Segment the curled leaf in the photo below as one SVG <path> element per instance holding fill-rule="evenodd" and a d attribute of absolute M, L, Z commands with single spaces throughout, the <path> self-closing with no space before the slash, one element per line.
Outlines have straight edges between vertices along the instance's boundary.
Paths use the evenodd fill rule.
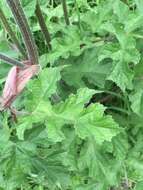
<path fill-rule="evenodd" d="M 12 67 L 10 71 L 6 80 L 5 86 L 4 87 L 3 94 L 2 96 L 0 109 L 3 110 L 10 107 L 12 103 L 16 98 L 22 91 L 28 82 L 34 75 L 38 74 L 40 68 L 39 65 L 30 65 L 30 62 L 28 61 L 26 61 L 22 62 L 26 65 L 29 65 L 29 66 L 23 69 L 20 68 L 16 66 Z"/>

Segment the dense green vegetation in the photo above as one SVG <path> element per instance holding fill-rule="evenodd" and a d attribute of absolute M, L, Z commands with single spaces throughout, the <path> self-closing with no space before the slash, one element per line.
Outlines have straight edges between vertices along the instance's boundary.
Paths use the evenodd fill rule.
<path fill-rule="evenodd" d="M 12 13 L 11 2 L 17 3 L 19 0 L 0 0 L 0 52 L 13 59 L 21 61 L 29 59 L 41 65 L 41 69 L 37 76 L 33 77 L 28 83 L 22 92 L 12 104 L 17 114 L 13 115 L 9 109 L 0 111 L 0 190 L 143 190 L 143 0 L 138 0 L 38 0 L 20 0 L 23 8 L 38 50 L 38 60 L 34 51 L 25 40 L 27 36 L 23 37 L 21 30 L 19 27 L 20 17 L 16 20 Z M 8 73 L 12 66 L 5 62 L 0 60 L 0 94 L 2 95 L 4 86 Z M 1 13 L 5 15 L 8 27 L 4 23 L 4 18 Z"/>

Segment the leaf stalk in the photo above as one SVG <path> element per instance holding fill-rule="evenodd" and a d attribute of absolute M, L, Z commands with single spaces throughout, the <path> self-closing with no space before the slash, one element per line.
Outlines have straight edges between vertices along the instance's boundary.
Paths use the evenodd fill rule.
<path fill-rule="evenodd" d="M 50 45 L 51 39 L 50 34 L 45 22 L 41 9 L 39 4 L 37 0 L 36 9 L 35 13 L 37 18 L 43 34 L 45 38 L 47 45 L 50 51 L 52 49 L 51 44 Z"/>
<path fill-rule="evenodd" d="M 61 0 L 62 2 L 62 3 L 64 14 L 66 25 L 70 25 L 70 23 L 68 13 L 67 5 L 66 0 Z"/>
<path fill-rule="evenodd" d="M 21 68 L 25 68 L 25 64 L 24 64 L 19 61 L 9 57 L 2 53 L 0 53 L 0 60 L 1 60 L 11 65 L 21 67 Z"/>

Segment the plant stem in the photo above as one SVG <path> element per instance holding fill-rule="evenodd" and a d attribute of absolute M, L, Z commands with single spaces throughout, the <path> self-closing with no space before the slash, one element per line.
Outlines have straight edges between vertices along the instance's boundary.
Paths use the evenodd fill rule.
<path fill-rule="evenodd" d="M 70 21 L 69 20 L 67 7 L 66 0 L 61 0 L 62 2 L 62 3 L 64 14 L 66 25 L 70 25 Z"/>
<path fill-rule="evenodd" d="M 35 10 L 36 16 L 37 18 L 40 26 L 43 34 L 47 43 L 47 45 L 50 51 L 52 49 L 51 46 L 50 41 L 51 43 L 51 39 L 50 34 L 47 27 L 43 16 L 42 13 L 40 6 L 37 0 L 36 8 L 36 12 Z"/>
<path fill-rule="evenodd" d="M 143 35 L 138 34 L 134 33 L 131 35 L 136 38 L 143 39 Z"/>
<path fill-rule="evenodd" d="M 54 9 L 54 0 L 50 0 L 50 3 L 49 1 L 50 7 L 51 5 Z"/>
<path fill-rule="evenodd" d="M 18 40 L 15 34 L 10 26 L 10 25 L 7 20 L 6 15 L 5 17 L 4 13 L 0 7 L 0 19 L 6 30 L 10 36 L 12 40 L 15 44 L 23 56 L 26 58 L 25 50 L 23 49 Z"/>
<path fill-rule="evenodd" d="M 111 95 L 123 100 L 124 102 L 125 100 L 125 98 L 121 96 L 119 92 L 114 92 L 107 90 L 103 90 L 103 92 Z"/>
<path fill-rule="evenodd" d="M 130 113 L 126 110 L 118 107 L 112 106 L 111 107 L 107 107 L 108 110 L 113 110 L 118 111 L 122 113 L 124 113 L 128 115 L 130 115 Z"/>
<path fill-rule="evenodd" d="M 80 13 L 79 8 L 77 2 L 77 0 L 75 0 L 75 8 L 77 13 L 78 19 L 78 23 L 80 31 L 81 29 L 81 24 Z"/>
<path fill-rule="evenodd" d="M 4 54 L 2 53 L 0 53 L 0 60 L 2 60 L 7 63 L 14 66 L 18 66 L 24 68 L 25 68 L 25 64 L 22 63 L 17 60 L 10 58 Z"/>
<path fill-rule="evenodd" d="M 36 64 L 40 63 L 38 61 L 38 53 L 36 45 L 32 35 L 32 33 L 28 24 L 28 23 L 27 19 L 25 15 L 22 7 L 19 0 L 7 0 L 7 2 L 12 12 L 16 22 L 17 22 L 17 23 L 22 34 L 27 51 L 29 60 L 33 63 L 31 64 Z"/>

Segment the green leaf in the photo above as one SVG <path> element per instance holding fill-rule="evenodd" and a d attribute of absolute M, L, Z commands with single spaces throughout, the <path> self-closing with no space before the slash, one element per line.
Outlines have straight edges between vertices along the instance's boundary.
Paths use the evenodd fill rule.
<path fill-rule="evenodd" d="M 65 100 L 65 102 L 62 102 L 57 105 L 55 105 L 55 112 L 58 114 L 63 114 L 63 116 L 71 118 L 70 120 L 74 120 L 74 117 L 78 116 L 83 109 L 86 103 L 90 102 L 89 101 L 96 92 L 95 90 L 86 88 L 82 88 L 78 90 L 76 95 L 71 94 L 68 99 Z M 73 114 L 73 119 L 72 117 Z"/>
<path fill-rule="evenodd" d="M 122 26 L 117 24 L 118 25 L 114 25 L 108 22 L 102 25 L 103 29 L 115 35 L 119 42 L 120 46 L 117 44 L 111 44 L 111 43 L 105 46 L 103 46 L 103 53 L 101 50 L 101 55 L 99 55 L 99 61 L 100 61 L 106 58 L 111 58 L 113 61 L 113 65 L 111 69 L 111 71 L 107 77 L 108 80 L 111 80 L 117 84 L 122 90 L 123 91 L 125 91 L 125 89 L 132 89 L 132 83 L 134 76 L 134 70 L 133 72 L 130 68 L 130 62 L 136 64 L 139 62 L 140 58 L 140 54 L 136 48 L 136 44 L 134 38 L 133 38 L 125 33 Z"/>
<path fill-rule="evenodd" d="M 138 181 L 135 187 L 134 190 L 142 190 L 143 185 L 143 181 L 140 181 L 139 183 Z"/>
<path fill-rule="evenodd" d="M 126 52 L 126 50 L 119 50 L 117 44 L 116 46 L 111 44 L 104 46 L 102 50 L 100 55 L 99 56 L 99 61 L 101 61 L 107 58 L 109 58 L 113 60 L 112 67 L 111 66 L 111 71 L 107 77 L 107 80 L 111 80 L 117 84 L 124 92 L 126 88 L 128 89 L 132 89 L 132 83 L 134 76 L 134 71 L 132 71 L 129 67 L 128 62 L 134 62 L 136 65 L 139 61 L 139 55 L 138 51 L 133 51 L 136 52 L 134 56 L 132 53 L 133 49 L 129 51 L 129 48 Z"/>
<path fill-rule="evenodd" d="M 89 9 L 89 11 L 85 12 L 84 13 L 81 17 L 82 22 L 85 24 L 86 31 L 87 30 L 91 32 L 94 33 L 98 32 L 99 33 L 101 32 L 102 34 L 101 30 L 101 27 L 103 23 L 107 20 L 111 18 L 112 12 L 112 7 L 114 3 L 114 1 L 112 0 L 108 0 L 110 1 L 103 1 L 97 6 L 92 9 Z"/>
<path fill-rule="evenodd" d="M 132 89 L 132 82 L 134 75 L 134 73 L 129 69 L 127 64 L 124 62 L 115 62 L 114 64 L 111 72 L 107 79 L 110 80 L 111 80 L 117 84 L 117 86 L 118 86 L 123 90 L 121 91 L 125 91 L 126 88 L 131 89 Z"/>
<path fill-rule="evenodd" d="M 129 9 L 127 5 L 121 1 L 120 0 L 116 0 L 113 5 L 113 10 L 114 14 L 116 14 L 118 16 L 119 22 L 124 23 L 126 19 L 124 18 L 127 18 L 129 14 Z"/>
<path fill-rule="evenodd" d="M 52 47 L 53 47 L 52 51 L 49 55 L 48 58 L 52 64 L 56 60 L 61 57 L 63 58 L 67 58 L 71 55 L 80 55 L 81 52 L 80 47 L 81 43 L 82 45 L 82 35 L 81 37 L 80 32 L 78 28 L 79 27 L 73 26 L 69 26 L 69 28 L 63 30 L 63 35 L 62 39 L 61 37 L 54 38 L 51 42 Z"/>
<path fill-rule="evenodd" d="M 57 143 L 55 142 L 60 142 L 65 138 L 63 133 L 61 129 L 61 126 L 56 123 L 58 122 L 54 122 L 52 119 L 50 122 L 50 120 L 45 123 L 47 129 L 49 141 L 50 139 L 51 141 Z"/>
<path fill-rule="evenodd" d="M 32 127 L 32 123 L 29 121 L 27 121 L 23 123 L 19 125 L 18 124 L 16 131 L 17 129 L 17 135 L 20 140 L 24 140 L 24 134 L 25 130 L 33 128 Z"/>
<path fill-rule="evenodd" d="M 110 63 L 98 63 L 98 53 L 100 53 L 99 49 L 98 48 L 94 48 L 92 49 L 87 50 L 80 56 L 70 61 L 71 63 L 71 65 L 70 65 L 64 69 L 62 73 L 62 77 L 66 82 L 68 84 L 71 86 L 74 86 L 78 88 L 81 87 L 85 87 L 86 85 L 86 83 L 84 79 L 86 79 L 91 83 L 100 87 L 104 87 L 106 77 L 110 71 L 111 66 Z"/>
<path fill-rule="evenodd" d="M 143 47 L 142 43 L 143 35 L 143 0 L 67 0 L 68 15 L 70 20 L 71 26 L 65 26 L 65 22 L 62 5 L 60 0 L 38 0 L 40 5 L 45 22 L 50 32 L 52 49 L 49 52 L 42 36 L 38 22 L 35 15 L 35 10 L 36 0 L 21 0 L 22 5 L 27 18 L 39 51 L 39 62 L 42 67 L 41 71 L 29 81 L 25 89 L 15 100 L 11 106 L 20 111 L 16 116 L 17 122 L 14 121 L 13 115 L 9 109 L 0 112 L 0 190 L 14 190 L 18 189 L 25 190 L 90 190 L 124 189 L 123 185 L 130 185 L 129 189 L 142 190 L 143 170 L 143 121 L 142 117 L 143 113 L 143 85 L 142 81 L 143 71 Z M 5 53 L 9 56 L 22 61 L 25 60 L 17 51 L 9 36 L 0 25 L 0 51 Z M 5 0 L 0 0 L 0 5 L 4 12 L 20 43 L 24 46 L 19 30 L 16 25 L 10 10 L 7 6 Z M 0 92 L 2 93 L 7 74 L 11 67 L 0 61 Z M 26 114 L 21 114 L 23 109 Z M 97 102 L 103 102 L 103 105 Z"/>
<path fill-rule="evenodd" d="M 126 157 L 128 152 L 129 146 L 129 144 L 127 138 L 127 134 L 125 133 L 120 133 L 120 134 L 114 137 L 113 137 L 112 141 L 113 145 L 113 151 L 115 156 L 116 154 L 116 158 L 121 161 L 122 159 L 123 161 Z"/>
<path fill-rule="evenodd" d="M 93 9 L 90 10 L 92 11 L 87 11 L 86 13 L 81 16 L 81 19 L 93 33 L 97 31 L 101 25 L 102 24 L 102 20 L 98 18 L 100 18 L 100 17 L 97 13 L 97 11 Z"/>
<path fill-rule="evenodd" d="M 63 138 L 62 132 L 60 130 L 63 125 L 67 123 L 71 123 L 70 124 L 74 123 L 74 121 L 78 116 L 83 109 L 85 103 L 86 104 L 87 103 L 95 92 L 96 91 L 92 90 L 85 88 L 86 89 L 82 89 L 78 90 L 77 95 L 72 95 L 63 103 L 64 102 L 57 104 L 59 105 L 52 106 L 50 102 L 48 101 L 41 100 L 37 102 L 36 107 L 34 104 L 34 109 L 31 114 L 22 118 L 21 118 L 20 122 L 21 124 L 17 127 L 19 137 L 23 139 L 23 136 L 24 130 L 28 129 L 31 124 L 40 122 L 45 123 L 46 126 L 48 131 L 49 137 L 50 139 L 51 137 L 53 141 L 62 140 Z M 26 123 L 30 121 L 30 124 Z M 57 133 L 57 138 L 53 139 L 55 138 Z"/>
<path fill-rule="evenodd" d="M 35 12 L 36 2 L 35 0 L 27 1 L 29 0 L 22 0 L 22 4 L 27 17 L 29 17 L 33 16 Z"/>
<path fill-rule="evenodd" d="M 142 15 L 143 11 L 142 13 L 143 9 L 143 1 L 141 0 L 135 0 L 136 5 L 137 7 L 137 9 Z"/>
<path fill-rule="evenodd" d="M 126 23 L 125 30 L 127 33 L 130 33 L 135 30 L 141 27 L 139 26 L 142 26 L 143 22 L 143 14 L 135 14 L 131 15 L 129 19 Z"/>
<path fill-rule="evenodd" d="M 127 33 L 124 29 L 122 25 L 117 23 L 113 24 L 109 22 L 104 22 L 106 23 L 102 24 L 102 29 L 110 33 L 115 35 L 115 36 L 119 42 L 121 46 L 121 49 L 125 51 L 126 50 L 135 48 L 136 42 L 135 44 L 135 39 Z"/>
<path fill-rule="evenodd" d="M 3 148 L 4 145 L 7 144 L 10 137 L 10 130 L 9 132 L 8 128 L 0 128 L 0 137 L 1 135 L 0 142 L 0 149 Z"/>
<path fill-rule="evenodd" d="M 107 154 L 105 154 L 95 142 L 94 142 L 92 139 L 92 138 L 85 142 L 86 143 L 82 146 L 78 161 L 78 165 L 79 169 L 83 171 L 84 170 L 88 172 L 88 176 L 92 178 L 95 178 L 97 182 L 103 181 L 102 182 L 102 184 L 106 185 L 108 184 L 113 185 L 117 184 L 118 178 L 116 177 L 122 164 L 121 163 L 118 159 L 118 164 L 117 161 L 116 163 L 114 159 L 110 160 Z"/>
<path fill-rule="evenodd" d="M 129 97 L 131 102 L 131 107 L 134 113 L 135 113 L 140 116 L 142 116 L 143 112 L 143 88 L 142 90 L 143 85 L 141 81 L 140 84 L 138 81 L 138 84 L 134 83 L 136 84 L 134 92 L 131 93 Z"/>
<path fill-rule="evenodd" d="M 113 120 L 111 116 L 105 116 L 104 113 L 105 107 L 99 104 L 95 104 L 90 106 L 82 112 L 82 114 L 78 120 L 76 121 L 75 126 L 76 132 L 80 138 L 84 139 L 87 137 L 92 137 L 98 144 L 102 144 L 105 141 L 111 141 L 112 137 L 116 136 L 119 132 L 118 124 Z"/>
<path fill-rule="evenodd" d="M 57 87 L 56 84 L 57 86 L 57 81 L 61 80 L 60 79 L 60 70 L 62 69 L 58 68 L 46 68 L 48 69 L 44 69 L 41 73 L 40 72 L 39 79 L 41 83 L 41 86 L 40 91 L 41 89 L 42 96 L 50 97 L 51 95 L 55 93 Z"/>
<path fill-rule="evenodd" d="M 12 16 L 11 12 L 8 7 L 6 3 L 6 1 L 2 0 L 0 0 L 0 6 L 3 10 L 7 18 L 10 18 Z"/>
<path fill-rule="evenodd" d="M 42 70 L 38 76 L 38 78 L 31 81 L 29 83 L 27 87 L 28 89 L 28 95 L 29 99 L 26 100 L 25 104 L 28 109 L 28 110 L 32 110 L 33 108 L 37 106 L 37 105 L 42 99 L 46 99 L 46 100 L 51 97 L 51 95 L 55 93 L 57 89 L 57 83 L 60 79 L 61 78 L 60 73 L 61 68 L 57 68 L 59 67 L 55 68 L 46 68 Z"/>
<path fill-rule="evenodd" d="M 95 91 L 87 88 L 83 88 L 78 90 L 76 95 L 70 95 L 68 99 L 64 102 L 62 102 L 54 106 L 51 105 L 50 102 L 46 101 L 40 101 L 37 106 L 34 110 L 31 115 L 25 117 L 25 118 L 21 119 L 22 126 L 26 126 L 26 122 L 30 120 L 30 122 L 35 123 L 42 123 L 46 125 L 50 139 L 55 142 L 57 141 L 61 141 L 64 137 L 64 136 L 61 130 L 64 125 L 67 124 L 73 125 L 75 127 L 76 133 L 79 137 L 84 139 L 87 137 L 91 137 L 92 135 L 96 142 L 100 143 L 100 144 L 106 140 L 107 141 L 111 141 L 112 137 L 119 133 L 120 131 L 118 127 L 117 123 L 115 123 L 111 116 L 105 116 L 104 113 L 105 107 L 99 104 L 92 105 L 86 108 L 83 107 L 88 103 Z"/>

